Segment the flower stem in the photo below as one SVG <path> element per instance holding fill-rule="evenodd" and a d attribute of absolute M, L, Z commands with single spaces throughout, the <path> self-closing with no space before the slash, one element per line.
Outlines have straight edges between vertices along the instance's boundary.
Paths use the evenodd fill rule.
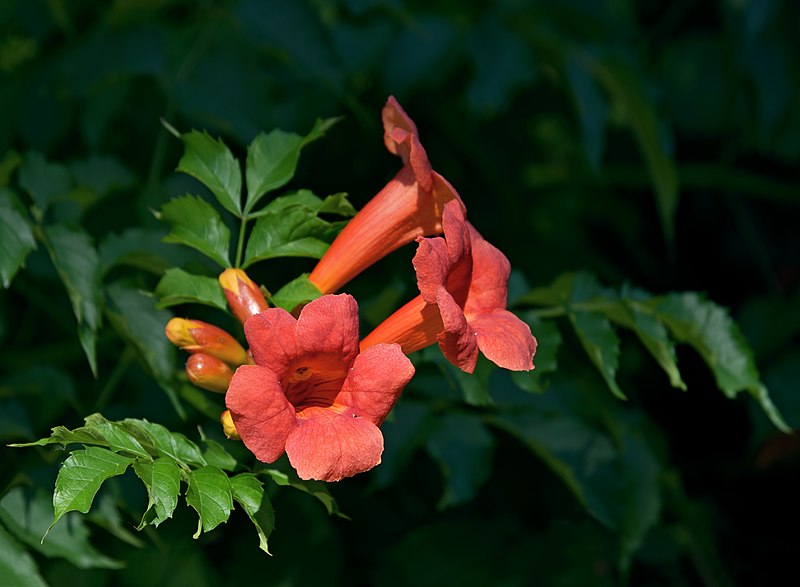
<path fill-rule="evenodd" d="M 234 268 L 240 268 L 242 260 L 243 248 L 245 237 L 245 231 L 246 227 L 249 217 L 245 215 L 241 217 L 241 221 L 238 239 L 237 244 L 237 248 L 235 261 Z"/>

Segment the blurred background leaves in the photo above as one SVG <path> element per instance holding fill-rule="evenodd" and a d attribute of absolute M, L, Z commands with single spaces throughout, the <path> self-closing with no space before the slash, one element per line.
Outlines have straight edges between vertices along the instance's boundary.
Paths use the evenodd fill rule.
<path fill-rule="evenodd" d="M 507 254 L 522 280 L 516 299 L 567 272 L 587 270 L 614 291 L 699 292 L 729 309 L 750 344 L 763 381 L 789 425 L 800 428 L 799 316 L 800 108 L 800 6 L 788 0 L 640 0 L 503 0 L 495 2 L 372 0 L 114 0 L 6 0 L 0 7 L 0 222 L 3 235 L 0 302 L 0 436 L 7 443 L 35 440 L 60 423 L 73 428 L 98 409 L 109 419 L 146 418 L 196 438 L 198 424 L 211 439 L 224 440 L 209 414 L 222 407 L 175 376 L 181 366 L 159 332 L 168 314 L 149 297 L 169 266 L 213 278 L 215 267 L 200 254 L 159 241 L 168 230 L 152 213 L 174 197 L 190 193 L 212 201 L 193 178 L 176 173 L 183 147 L 159 122 L 221 136 L 238 159 L 261 130 L 307 132 L 318 117 L 345 116 L 323 139 L 305 148 L 289 190 L 304 188 L 322 196 L 346 191 L 358 209 L 395 173 L 397 162 L 382 146 L 379 108 L 394 93 L 415 120 L 434 167 L 456 186 L 480 232 Z M 68 513 L 41 546 L 36 538 L 63 452 L 3 448 L 0 475 L 0 576 L 6 584 L 179 585 L 238 584 L 254 575 L 271 584 L 644 585 L 770 585 L 793 567 L 800 445 L 795 435 L 780 435 L 754 401 L 721 395 L 706 356 L 679 343 L 673 353 L 681 375 L 661 373 L 670 349 L 656 361 L 640 332 L 622 323 L 611 378 L 629 399 L 622 403 L 608 393 L 608 374 L 586 359 L 586 342 L 570 323 L 535 314 L 528 317 L 539 340 L 538 371 L 524 378 L 486 370 L 464 379 L 426 352 L 417 357 L 418 374 L 387 424 L 384 463 L 372 473 L 330 487 L 350 521 L 331 516 L 309 496 L 271 486 L 277 525 L 266 557 L 246 516 L 237 510 L 226 525 L 192 540 L 197 517 L 181 508 L 159 528 L 131 534 L 147 507 L 147 494 L 131 473 L 108 481 L 88 518 Z M 370 327 L 412 294 L 410 251 L 396 253 L 351 284 Z M 272 292 L 313 266 L 313 259 L 259 261 L 247 271 Z M 174 312 L 208 320 L 241 335 L 233 319 L 213 307 L 177 306 Z"/>

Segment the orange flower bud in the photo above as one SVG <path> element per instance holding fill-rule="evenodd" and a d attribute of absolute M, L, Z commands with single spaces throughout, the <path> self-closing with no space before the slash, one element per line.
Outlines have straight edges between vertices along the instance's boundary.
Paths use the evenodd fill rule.
<path fill-rule="evenodd" d="M 223 429 L 223 431 L 228 439 L 235 440 L 240 440 L 240 437 L 233 422 L 231 414 L 229 410 L 225 410 L 221 415 L 220 419 Z"/>
<path fill-rule="evenodd" d="M 224 362 L 206 353 L 198 352 L 190 356 L 186 363 L 186 372 L 189 379 L 194 385 L 213 392 L 220 393 L 224 393 L 228 390 L 228 385 L 233 375 L 233 370 Z"/>
<path fill-rule="evenodd" d="M 243 270 L 230 268 L 222 272 L 218 278 L 230 307 L 237 318 L 243 323 L 250 317 L 267 309 L 268 305 L 261 290 L 247 275 Z"/>
<path fill-rule="evenodd" d="M 172 318 L 165 327 L 165 334 L 171 343 L 190 353 L 203 352 L 227 363 L 232 366 L 238 366 L 248 361 L 246 351 L 232 336 L 223 330 L 210 324 L 201 321 L 178 318 Z"/>

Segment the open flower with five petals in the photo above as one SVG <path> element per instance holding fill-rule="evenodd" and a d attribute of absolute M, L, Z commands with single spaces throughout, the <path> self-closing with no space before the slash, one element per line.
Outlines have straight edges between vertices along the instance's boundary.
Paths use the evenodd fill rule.
<path fill-rule="evenodd" d="M 260 461 L 273 462 L 285 452 L 301 478 L 334 481 L 366 471 L 380 463 L 384 439 L 378 428 L 413 375 L 414 369 L 397 344 L 377 343 L 359 354 L 357 303 L 351 295 L 324 295 L 306 305 L 296 319 L 283 309 L 271 308 L 250 318 L 245 324 L 245 333 L 256 365 L 239 366 L 232 379 L 226 397 L 226 403 L 237 432 L 246 446 Z"/>
<path fill-rule="evenodd" d="M 507 284 L 510 273 L 510 264 L 504 254 L 484 239 L 466 220 L 462 206 L 447 203 L 443 213 L 444 238 L 418 238 L 419 246 L 413 261 L 421 294 L 389 317 L 362 341 L 361 348 L 366 349 L 380 340 L 399 343 L 407 354 L 437 342 L 448 360 L 470 374 L 475 368 L 479 351 L 498 366 L 512 370 L 529 370 L 533 368 L 532 358 L 536 349 L 536 341 L 527 325 L 507 309 Z"/>

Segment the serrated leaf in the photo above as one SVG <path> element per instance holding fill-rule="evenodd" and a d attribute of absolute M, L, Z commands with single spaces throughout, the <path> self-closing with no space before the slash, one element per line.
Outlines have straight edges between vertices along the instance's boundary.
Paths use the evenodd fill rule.
<path fill-rule="evenodd" d="M 0 587 L 49 587 L 41 575 L 33 557 L 0 525 Z"/>
<path fill-rule="evenodd" d="M 89 531 L 82 517 L 75 514 L 68 514 L 63 522 L 52 528 L 47 535 L 47 539 L 43 541 L 42 537 L 47 531 L 54 517 L 52 497 L 48 492 L 40 491 L 32 492 L 18 486 L 9 490 L 0 500 L 0 520 L 17 538 L 33 549 L 49 558 L 58 557 L 67 560 L 77 567 L 83 569 L 100 568 L 117 569 L 125 566 L 122 562 L 114 560 L 97 551 L 89 540 Z"/>
<path fill-rule="evenodd" d="M 281 257 L 306 257 L 318 259 L 324 255 L 337 229 L 331 224 L 317 217 L 315 212 L 304 206 L 291 206 L 278 213 L 268 213 L 259 217 L 248 239 L 243 267 L 247 267 L 258 261 Z"/>
<path fill-rule="evenodd" d="M 348 517 L 340 512 L 338 505 L 333 497 L 329 492 L 324 483 L 317 481 L 312 481 L 301 480 L 294 471 L 283 471 L 276 469 L 263 469 L 256 472 L 269 476 L 277 485 L 281 486 L 292 487 L 315 497 L 323 504 L 330 515 L 335 515 L 346 518 Z"/>
<path fill-rule="evenodd" d="M 299 305 L 313 300 L 319 298 L 322 294 L 318 288 L 308 280 L 308 274 L 305 273 L 288 283 L 271 296 L 270 301 L 274 306 L 282 308 L 290 312 Z"/>
<path fill-rule="evenodd" d="M 126 452 L 150 460 L 151 456 L 142 446 L 137 439 L 130 434 L 127 430 L 117 423 L 109 421 L 99 414 L 93 414 L 85 418 L 86 427 L 97 431 L 106 441 L 110 449 L 115 452 Z"/>
<path fill-rule="evenodd" d="M 673 387 L 686 390 L 686 386 L 682 379 L 678 368 L 674 342 L 669 337 L 666 329 L 663 323 L 649 313 L 643 312 L 641 304 L 651 297 L 644 292 L 624 287 L 619 302 L 608 307 L 604 312 L 608 318 L 620 325 L 633 331 L 648 351 L 667 374 Z"/>
<path fill-rule="evenodd" d="M 208 532 L 220 524 L 226 522 L 233 508 L 231 484 L 226 474 L 219 467 L 207 466 L 190 472 L 187 477 L 188 487 L 186 494 L 186 501 L 188 505 L 195 509 L 199 517 L 199 522 L 197 531 L 193 537 L 198 538 L 202 532 Z"/>
<path fill-rule="evenodd" d="M 93 444 L 106 445 L 107 443 L 99 431 L 83 427 L 72 430 L 70 430 L 63 426 L 52 427 L 51 435 L 33 442 L 12 444 L 8 446 L 15 447 L 46 446 L 52 444 L 60 444 L 65 446 L 68 444 Z"/>
<path fill-rule="evenodd" d="M 229 454 L 221 444 L 212 439 L 206 438 L 203 442 L 205 446 L 203 457 L 208 464 L 227 471 L 233 471 L 238 464 L 235 458 Z"/>
<path fill-rule="evenodd" d="M 71 230 L 62 225 L 55 225 L 44 229 L 46 245 L 54 265 L 67 290 L 79 327 L 79 338 L 93 371 L 96 376 L 96 363 L 95 346 L 96 332 L 101 322 L 101 304 L 100 269 L 99 258 L 88 234 L 81 230 Z"/>
<path fill-rule="evenodd" d="M 73 451 L 61 467 L 57 477 L 53 496 L 54 514 L 54 519 L 51 526 L 56 524 L 63 515 L 70 511 L 88 512 L 90 508 L 95 495 L 104 481 L 114 476 L 123 474 L 134 459 L 117 454 L 104 448 L 94 447 L 88 447 L 82 450 Z"/>
<path fill-rule="evenodd" d="M 167 269 L 162 278 L 156 286 L 155 293 L 159 300 L 157 307 L 162 308 L 185 303 L 197 303 L 211 306 L 228 312 L 227 302 L 222 289 L 217 279 L 209 277 L 191 274 L 179 268 Z"/>
<path fill-rule="evenodd" d="M 791 430 L 773 404 L 766 388 L 761 382 L 752 352 L 737 325 L 725 309 L 703 298 L 696 292 L 678 293 L 652 299 L 650 305 L 658 318 L 663 321 L 677 340 L 690 345 L 699 353 L 711 370 L 718 386 L 726 396 L 733 398 L 741 391 L 746 391 L 757 400 L 776 427 L 787 432 Z"/>
<path fill-rule="evenodd" d="M 148 442 L 161 454 L 171 458 L 183 465 L 204 466 L 206 463 L 197 445 L 179 433 L 172 432 L 160 424 L 152 423 L 146 420 L 126 419 L 120 422 L 126 429 L 137 437 L 144 446 Z M 147 439 L 143 443 L 142 439 Z"/>
<path fill-rule="evenodd" d="M 233 156 L 227 146 L 219 139 L 214 139 L 207 134 L 195 130 L 180 136 L 186 149 L 179 163 L 177 170 L 188 174 L 196 178 L 209 188 L 223 207 L 237 216 L 241 216 L 241 170 L 238 162 Z"/>
<path fill-rule="evenodd" d="M 492 457 L 494 450 L 494 439 L 486 429 L 479 416 L 463 413 L 449 413 L 437 419 L 435 427 L 426 444 L 427 451 L 439 466 L 444 478 L 444 490 L 437 506 L 440 509 L 459 505 L 471 501 L 490 476 Z"/>
<path fill-rule="evenodd" d="M 27 256 L 37 246 L 27 216 L 18 199 L 10 190 L 0 188 L 0 278 L 4 288 L 8 288 L 14 276 L 23 264 Z"/>
<path fill-rule="evenodd" d="M 268 538 L 274 528 L 275 517 L 273 507 L 260 482 L 253 474 L 243 473 L 230 478 L 230 483 L 233 497 L 245 511 L 255 527 L 258 534 L 260 549 L 269 554 L 268 545 Z"/>
<path fill-rule="evenodd" d="M 179 243 L 195 249 L 210 258 L 223 268 L 231 267 L 229 258 L 230 238 L 230 232 L 217 211 L 213 206 L 200 198 L 195 196 L 186 195 L 169 201 L 163 205 L 157 216 L 169 224 L 171 232 L 164 238 L 164 242 Z"/>
<path fill-rule="evenodd" d="M 616 373 L 618 366 L 618 358 L 620 350 L 620 342 L 618 337 L 607 318 L 597 313 L 579 311 L 570 313 L 570 320 L 581 343 L 592 362 L 598 369 L 612 392 L 621 399 L 625 399 L 625 395 L 619 387 L 616 381 Z"/>
<path fill-rule="evenodd" d="M 69 194 L 72 184 L 69 172 L 65 166 L 59 164 L 47 162 L 41 154 L 34 151 L 26 154 L 18 172 L 18 180 L 21 187 L 30 194 L 35 203 L 42 218 L 50 204 L 58 198 L 65 197 Z"/>
<path fill-rule="evenodd" d="M 248 214 L 265 194 L 286 184 L 294 176 L 302 147 L 319 138 L 335 123 L 337 119 L 317 120 L 311 131 L 305 137 L 278 129 L 273 130 L 268 134 L 260 133 L 248 147 L 246 167 L 247 198 L 244 213 Z"/>
<path fill-rule="evenodd" d="M 133 465 L 134 471 L 144 484 L 148 493 L 148 504 L 147 509 L 138 528 L 142 528 L 149 523 L 156 527 L 167 519 L 171 518 L 178 501 L 180 490 L 181 471 L 177 463 L 171 459 L 164 456 L 153 461 L 136 460 Z"/>

